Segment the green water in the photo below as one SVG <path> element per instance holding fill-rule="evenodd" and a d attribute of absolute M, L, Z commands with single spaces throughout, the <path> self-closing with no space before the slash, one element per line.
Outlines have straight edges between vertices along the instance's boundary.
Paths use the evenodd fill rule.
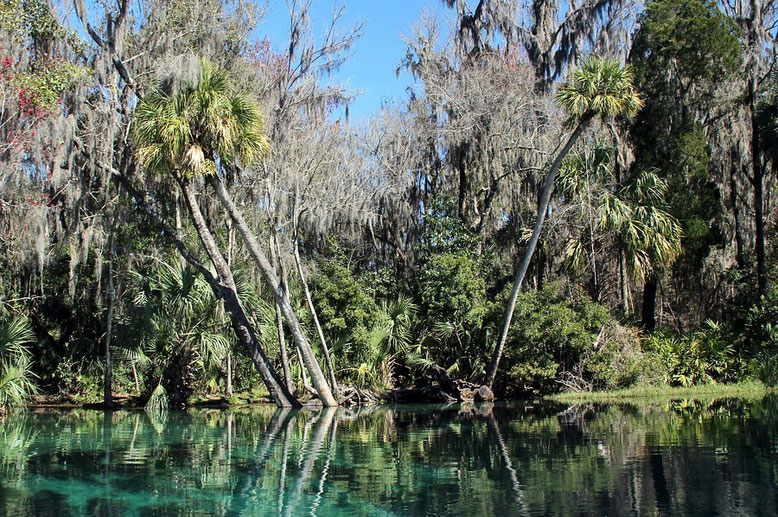
<path fill-rule="evenodd" d="M 142 412 L 36 411 L 12 415 L 0 422 L 0 515 L 442 515 L 776 515 L 778 511 L 778 398 L 770 396 L 762 400 L 677 401 L 638 405 L 585 405 L 572 407 L 556 404 L 469 409 L 425 406 L 384 407 L 371 410 L 277 411 L 269 408 L 172 412 L 158 418 Z"/>

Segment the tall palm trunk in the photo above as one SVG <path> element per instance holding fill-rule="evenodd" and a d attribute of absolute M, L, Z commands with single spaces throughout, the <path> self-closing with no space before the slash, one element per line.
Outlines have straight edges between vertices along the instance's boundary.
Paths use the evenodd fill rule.
<path fill-rule="evenodd" d="M 296 347 L 300 352 L 306 368 L 310 374 L 313 385 L 322 404 L 326 406 L 338 406 L 336 399 L 335 399 L 319 364 L 292 307 L 287 294 L 283 288 L 271 265 L 261 248 L 256 238 L 246 222 L 242 214 L 234 204 L 230 195 L 217 175 L 207 176 L 207 181 L 214 189 L 221 203 L 235 223 L 251 254 L 260 269 L 261 273 L 272 290 L 276 301 L 281 309 L 295 342 Z"/>
<path fill-rule="evenodd" d="M 291 407 L 300 406 L 299 402 L 286 388 L 278 377 L 269 360 L 260 346 L 255 332 L 238 298 L 234 280 L 232 273 L 217 245 L 214 237 L 208 228 L 198 204 L 189 179 L 185 178 L 176 178 L 180 185 L 197 233 L 219 277 L 221 293 L 227 309 L 230 314 L 234 330 L 238 338 L 247 349 L 268 389 L 270 395 L 279 407 Z"/>
<path fill-rule="evenodd" d="M 592 117 L 584 115 L 552 163 L 545 179 L 538 207 L 537 218 L 531 238 L 527 245 L 521 262 L 515 274 L 513 288 L 506 309 L 500 337 L 494 352 L 491 362 L 487 379 L 487 384 L 490 388 L 494 382 L 504 349 L 516 303 L 523 281 L 538 243 L 544 221 L 546 216 L 558 169 L 564 159 L 585 129 Z"/>

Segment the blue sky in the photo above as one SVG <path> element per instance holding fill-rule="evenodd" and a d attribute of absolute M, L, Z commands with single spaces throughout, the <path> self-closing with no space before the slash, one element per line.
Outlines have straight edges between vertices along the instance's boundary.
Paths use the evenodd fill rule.
<path fill-rule="evenodd" d="M 405 71 L 398 78 L 395 72 L 406 50 L 401 35 L 410 33 L 412 27 L 425 10 L 436 16 L 445 14 L 446 8 L 440 0 L 313 0 L 311 15 L 311 25 L 316 34 L 320 35 L 329 25 L 335 5 L 346 5 L 342 28 L 351 27 L 360 20 L 364 22 L 363 35 L 355 45 L 352 56 L 334 76 L 334 80 L 345 81 L 354 89 L 362 91 L 362 95 L 355 100 L 350 109 L 352 119 L 358 121 L 368 114 L 377 110 L 385 99 L 404 97 L 406 88 L 411 84 L 411 79 Z M 258 29 L 258 37 L 268 36 L 275 50 L 283 48 L 288 40 L 289 17 L 285 0 L 269 0 L 268 10 Z"/>

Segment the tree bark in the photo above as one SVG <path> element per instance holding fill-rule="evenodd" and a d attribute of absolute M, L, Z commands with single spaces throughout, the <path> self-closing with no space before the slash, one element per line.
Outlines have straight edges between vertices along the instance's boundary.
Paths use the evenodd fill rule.
<path fill-rule="evenodd" d="M 283 372 L 287 388 L 291 392 L 295 392 L 294 384 L 294 380 L 292 377 L 289 363 L 287 346 L 286 345 L 286 339 L 284 334 L 283 317 L 280 307 L 277 303 L 274 303 L 277 331 Z"/>
<path fill-rule="evenodd" d="M 623 250 L 619 248 L 619 263 L 622 305 L 625 315 L 629 314 L 631 310 L 630 304 L 629 279 L 627 272 L 626 258 Z"/>
<path fill-rule="evenodd" d="M 283 316 L 280 307 L 278 303 L 274 303 L 276 322 L 279 344 L 282 367 L 287 388 L 292 394 L 295 391 L 293 379 L 291 373 L 283 325 Z M 274 225 L 271 225 L 270 235 L 271 243 L 270 247 L 271 259 L 271 264 L 277 272 L 280 265 L 280 258 L 277 253 L 277 248 L 275 244 L 276 237 Z"/>
<path fill-rule="evenodd" d="M 113 276 L 114 274 L 115 240 L 113 229 L 111 231 L 109 249 L 108 280 L 108 287 L 109 297 L 106 326 L 105 345 L 105 361 L 104 384 L 104 399 L 103 404 L 105 408 L 113 408 L 112 387 L 112 377 L 111 344 L 112 324 L 114 315 L 116 294 Z"/>
<path fill-rule="evenodd" d="M 768 271 L 765 252 L 764 209 L 763 193 L 764 177 L 764 170 L 761 158 L 761 149 L 759 135 L 759 126 L 756 93 L 756 78 L 751 78 L 749 87 L 751 116 L 751 145 L 753 176 L 752 180 L 754 191 L 754 203 L 755 243 L 757 263 L 757 285 L 759 294 L 763 295 L 767 290 L 768 278 Z"/>
<path fill-rule="evenodd" d="M 741 167 L 741 162 L 739 154 L 733 149 L 730 154 L 731 159 L 729 179 L 730 186 L 729 199 L 732 206 L 732 210 L 734 222 L 734 233 L 736 248 L 736 262 L 739 269 L 743 270 L 745 266 L 745 258 L 743 236 L 742 237 L 740 217 L 738 206 L 738 188 L 735 171 L 736 169 Z"/>
<path fill-rule="evenodd" d="M 309 287 L 303 271 L 299 253 L 299 244 L 295 235 L 294 242 L 294 257 L 297 271 L 305 294 L 306 302 L 311 313 L 314 324 L 321 344 L 325 360 L 325 365 L 328 371 L 331 386 L 336 398 L 340 398 L 339 389 L 335 375 L 328 346 L 316 311 L 313 302 Z"/>
<path fill-rule="evenodd" d="M 487 379 L 487 386 L 492 387 L 499 367 L 519 292 L 541 234 L 543 223 L 546 216 L 558 169 L 564 159 L 591 120 L 591 116 L 585 116 L 580 121 L 571 135 L 552 163 L 545 179 L 538 208 L 537 218 L 532 235 L 515 275 L 513 287 L 506 309 L 500 337 L 495 349 L 490 366 Z"/>
<path fill-rule="evenodd" d="M 337 406 L 338 404 L 319 365 L 312 348 L 306 337 L 287 295 L 267 258 L 261 248 L 255 236 L 246 222 L 242 214 L 237 208 L 221 180 L 217 175 L 207 176 L 207 181 L 214 189 L 221 203 L 235 223 L 248 248 L 250 253 L 259 267 L 263 276 L 273 292 L 276 301 L 279 305 L 294 339 L 296 347 L 300 351 L 306 368 L 310 374 L 313 385 L 323 405 L 328 406 Z"/>
<path fill-rule="evenodd" d="M 216 270 L 220 283 L 219 287 L 227 309 L 230 313 L 233 327 L 239 339 L 249 352 L 271 396 L 279 407 L 290 407 L 301 406 L 298 400 L 287 390 L 278 377 L 259 343 L 255 332 L 238 298 L 233 276 L 231 271 L 220 251 L 213 236 L 207 226 L 194 194 L 190 180 L 186 178 L 177 178 L 183 192 L 186 204 L 192 218 L 199 237 Z"/>
<path fill-rule="evenodd" d="M 649 333 L 654 331 L 656 327 L 655 311 L 658 282 L 655 273 L 650 273 L 646 278 L 644 286 L 642 313 L 642 326 Z"/>
<path fill-rule="evenodd" d="M 226 355 L 226 381 L 225 394 L 227 398 L 231 398 L 233 395 L 232 370 L 232 359 L 229 344 Z M 232 262 L 232 255 L 234 240 L 234 229 L 230 221 L 228 233 L 227 263 L 231 268 Z M 223 301 L 220 305 L 221 319 L 223 319 L 224 304 Z"/>

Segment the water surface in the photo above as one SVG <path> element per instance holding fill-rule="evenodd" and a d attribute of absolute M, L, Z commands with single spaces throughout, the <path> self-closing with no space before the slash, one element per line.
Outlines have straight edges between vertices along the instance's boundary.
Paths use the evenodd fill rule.
<path fill-rule="evenodd" d="M 0 515 L 533 515 L 778 515 L 778 398 L 770 396 L 762 400 L 674 401 L 639 404 L 569 406 L 550 404 L 470 408 L 431 406 L 382 407 L 369 410 L 277 411 L 271 408 L 228 410 L 194 410 L 153 416 L 144 412 L 36 411 L 12 415 L 0 422 Z"/>

